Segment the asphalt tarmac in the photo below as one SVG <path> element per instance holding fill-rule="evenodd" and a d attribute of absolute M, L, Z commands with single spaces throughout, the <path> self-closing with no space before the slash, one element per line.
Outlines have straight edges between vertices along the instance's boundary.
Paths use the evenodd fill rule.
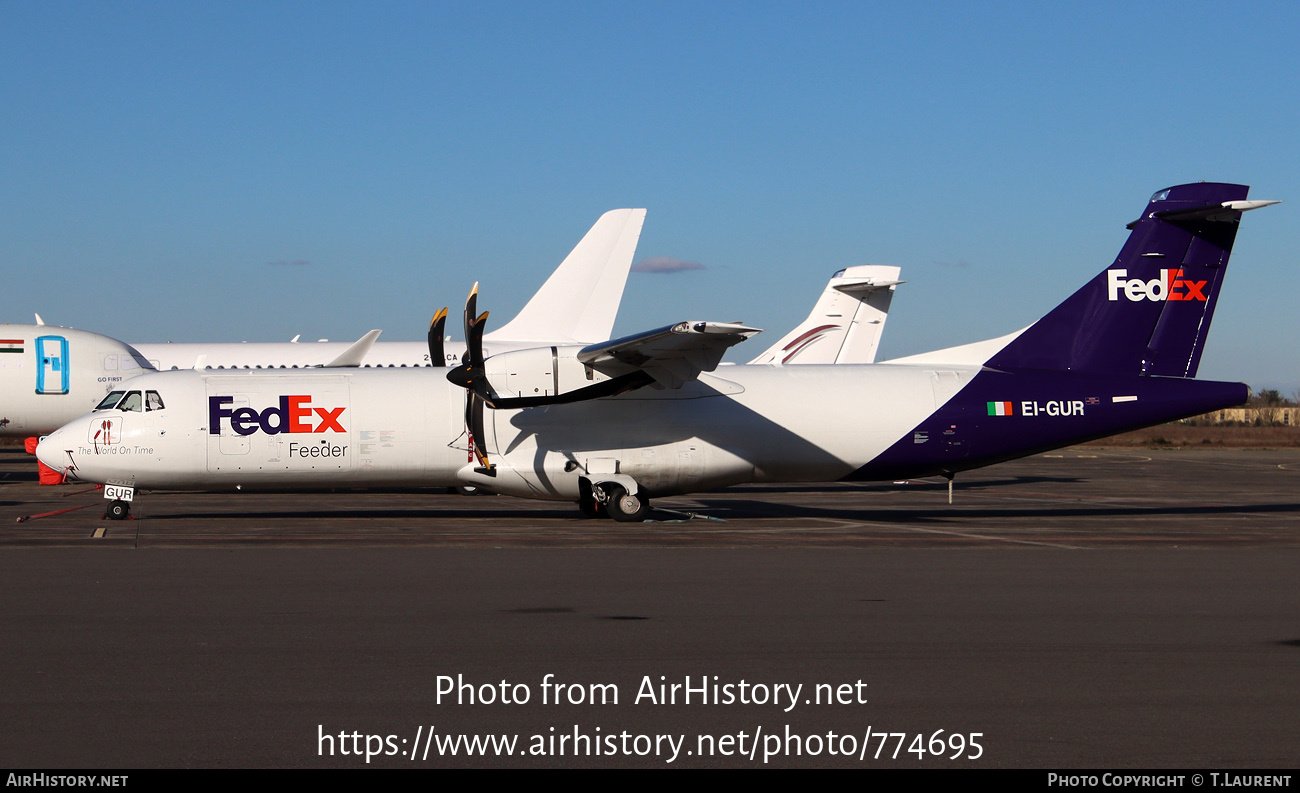
<path fill-rule="evenodd" d="M 573 505 L 435 492 L 139 494 L 131 521 L 102 521 L 103 499 L 76 486 L 38 487 L 28 455 L 0 448 L 0 725 L 0 766 L 42 769 L 189 767 L 767 767 L 1291 768 L 1300 754 L 1300 451 L 1115 451 L 1078 447 L 962 475 L 949 505 L 943 480 L 823 486 L 754 486 L 657 502 L 660 520 L 634 525 L 582 519 Z M 488 734 L 515 744 L 474 750 L 445 742 Z"/>

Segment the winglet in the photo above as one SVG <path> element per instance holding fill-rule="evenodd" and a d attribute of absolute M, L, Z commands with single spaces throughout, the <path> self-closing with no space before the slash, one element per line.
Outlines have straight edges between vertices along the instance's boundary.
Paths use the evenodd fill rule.
<path fill-rule="evenodd" d="M 380 329 L 373 329 L 350 346 L 341 354 L 332 361 L 323 365 L 323 368 L 358 367 L 381 333 Z"/>

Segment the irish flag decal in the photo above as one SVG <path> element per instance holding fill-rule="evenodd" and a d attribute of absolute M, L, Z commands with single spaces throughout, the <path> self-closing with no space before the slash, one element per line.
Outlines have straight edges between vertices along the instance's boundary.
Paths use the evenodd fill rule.
<path fill-rule="evenodd" d="M 1009 416 L 1013 415 L 1013 402 L 987 402 L 988 416 Z"/>

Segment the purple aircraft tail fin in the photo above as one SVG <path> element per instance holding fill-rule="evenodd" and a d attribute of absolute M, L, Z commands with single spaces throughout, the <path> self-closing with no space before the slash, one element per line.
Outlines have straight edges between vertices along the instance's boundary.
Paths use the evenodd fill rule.
<path fill-rule="evenodd" d="M 1222 183 L 1197 183 L 1172 187 L 1155 193 L 1139 219 L 1130 224 L 1131 234 L 1114 263 L 997 353 L 986 365 L 999 369 L 1047 369 L 1117 375 L 1195 376 L 1242 212 L 1264 202 L 1245 202 L 1249 187 Z"/>

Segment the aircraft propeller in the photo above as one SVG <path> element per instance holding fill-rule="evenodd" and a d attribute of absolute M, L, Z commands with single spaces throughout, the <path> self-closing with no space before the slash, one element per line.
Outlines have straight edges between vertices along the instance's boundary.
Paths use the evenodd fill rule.
<path fill-rule="evenodd" d="M 489 390 L 485 374 L 482 341 L 489 311 L 476 316 L 478 285 L 476 281 L 468 297 L 464 313 L 464 322 L 466 351 L 461 365 L 447 372 L 447 379 L 454 384 L 467 389 L 465 412 L 465 421 L 470 437 L 473 452 L 480 463 L 478 472 L 495 476 L 495 466 L 491 464 L 486 454 L 484 440 L 484 408 Z"/>

